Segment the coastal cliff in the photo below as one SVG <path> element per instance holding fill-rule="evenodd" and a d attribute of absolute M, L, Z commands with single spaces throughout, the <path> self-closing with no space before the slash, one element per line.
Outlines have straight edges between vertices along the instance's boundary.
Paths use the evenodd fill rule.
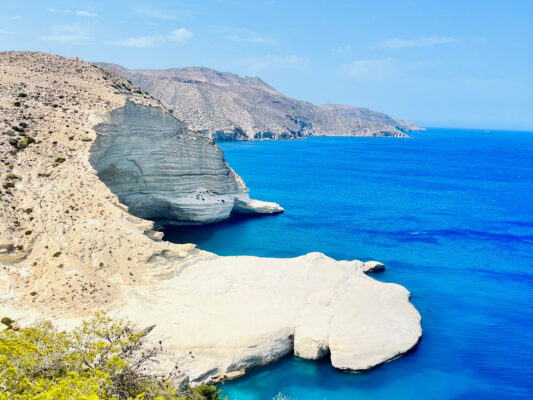
<path fill-rule="evenodd" d="M 263 365 L 291 352 L 303 358 L 316 359 L 330 353 L 333 365 L 341 370 L 355 371 L 364 370 L 393 359 L 415 347 L 422 334 L 419 313 L 409 301 L 409 291 L 398 285 L 378 282 L 364 273 L 376 265 L 356 261 L 337 261 L 317 252 L 291 259 L 273 259 L 253 257 L 222 257 L 196 248 L 195 244 L 175 244 L 162 240 L 163 234 L 154 230 L 154 222 L 143 218 L 191 222 L 210 222 L 229 217 L 231 212 L 281 212 L 279 205 L 249 199 L 245 185 L 225 161 L 221 150 L 209 139 L 187 127 L 147 93 L 115 74 L 77 59 L 34 52 L 0 52 L 0 141 L 2 185 L 0 201 L 0 316 L 8 316 L 24 326 L 38 319 L 49 319 L 61 327 L 69 327 L 101 309 L 115 316 L 126 316 L 139 327 L 155 325 L 149 337 L 156 342 L 165 338 L 169 361 L 179 359 L 184 380 L 194 384 L 238 376 L 253 366 Z"/>
<path fill-rule="evenodd" d="M 177 68 L 161 70 L 130 70 L 118 65 L 109 63 L 95 63 L 127 78 L 159 100 L 179 118 L 184 121 L 192 128 L 217 141 L 232 140 L 293 139 L 311 136 L 357 136 L 406 137 L 408 132 L 421 129 L 412 123 L 395 119 L 386 114 L 363 108 L 338 105 L 327 105 L 319 106 L 283 95 L 260 79 L 255 77 L 243 77 L 233 74 L 200 67 Z"/>
<path fill-rule="evenodd" d="M 90 160 L 99 177 L 119 198 L 122 203 L 128 205 L 131 213 L 143 218 L 155 219 L 167 224 L 184 223 L 206 223 L 217 222 L 228 218 L 232 212 L 257 213 L 275 213 L 284 211 L 278 204 L 249 200 L 245 183 L 227 164 L 220 149 L 210 140 L 196 132 L 190 131 L 183 123 L 167 112 L 158 108 L 127 101 L 123 107 L 114 110 L 94 129 L 99 133 L 91 150 Z"/>

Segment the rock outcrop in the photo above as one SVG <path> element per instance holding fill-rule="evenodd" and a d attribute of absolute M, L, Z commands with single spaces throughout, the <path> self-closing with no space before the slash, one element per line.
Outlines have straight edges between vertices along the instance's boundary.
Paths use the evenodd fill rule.
<path fill-rule="evenodd" d="M 169 338 L 165 344 L 173 353 L 180 355 L 180 364 L 192 381 L 215 380 L 219 377 L 270 362 L 290 353 L 305 359 L 318 359 L 330 353 L 333 366 L 346 371 L 362 371 L 393 359 L 413 348 L 421 337 L 420 315 L 409 301 L 410 293 L 400 285 L 379 282 L 365 275 L 359 261 L 337 261 L 319 253 L 311 253 L 304 256 L 290 259 L 247 257 L 218 257 L 163 276 L 157 291 L 145 292 L 142 301 L 129 301 L 118 315 L 134 315 L 141 326 L 157 323 L 151 335 Z"/>
<path fill-rule="evenodd" d="M 228 200 L 235 212 L 276 211 L 276 205 L 249 200 L 243 183 L 225 162 L 219 149 L 207 138 L 184 127 L 157 101 L 119 76 L 87 63 L 44 53 L 0 52 L 0 141 L 2 184 L 0 201 L 0 316 L 9 316 L 23 327 L 36 318 L 48 319 L 65 328 L 101 309 L 128 318 L 141 328 L 155 326 L 148 335 L 155 340 L 166 339 L 169 361 L 179 360 L 186 379 L 194 383 L 240 376 L 246 369 L 269 362 L 292 352 L 304 358 L 318 358 L 330 352 L 333 363 L 338 369 L 360 371 L 391 360 L 415 346 L 421 335 L 420 316 L 409 300 L 409 293 L 401 286 L 377 282 L 364 274 L 364 263 L 357 261 L 336 261 L 318 253 L 292 259 L 266 259 L 254 257 L 220 257 L 197 248 L 191 243 L 179 245 L 164 241 L 161 232 L 154 231 L 154 222 L 132 215 L 122 201 L 129 202 L 139 215 L 161 217 L 164 208 L 177 218 L 179 208 L 203 220 L 228 214 L 230 206 L 221 206 L 217 200 Z M 208 191 L 210 197 L 191 206 L 190 195 L 199 189 Z"/>
<path fill-rule="evenodd" d="M 220 149 L 211 140 L 200 134 L 189 130 L 184 123 L 162 109 L 129 102 L 103 117 L 104 121 L 94 127 L 98 134 L 91 151 L 90 161 L 98 173 L 99 178 L 117 195 L 122 203 L 129 206 L 129 211 L 140 217 L 159 220 L 165 223 L 207 223 L 220 221 L 229 218 L 231 212 L 274 214 L 284 211 L 278 204 L 250 200 L 243 181 L 227 164 Z"/>
<path fill-rule="evenodd" d="M 251 77 L 241 77 L 234 74 L 216 71 L 206 68 L 177 68 L 161 70 L 130 70 L 115 64 L 105 63 L 95 63 L 125 77 L 158 99 L 192 128 L 217 141 L 232 140 L 277 139 L 295 139 L 310 136 L 379 136 L 406 137 L 408 132 L 420 129 L 415 124 L 395 119 L 385 114 L 367 109 L 338 105 L 315 106 L 311 103 L 290 98 L 277 91 L 259 78 Z"/>

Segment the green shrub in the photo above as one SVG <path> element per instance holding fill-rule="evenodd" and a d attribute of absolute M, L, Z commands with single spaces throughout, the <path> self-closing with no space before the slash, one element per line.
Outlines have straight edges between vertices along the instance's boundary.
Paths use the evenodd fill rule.
<path fill-rule="evenodd" d="M 18 97 L 24 98 L 27 97 L 27 94 L 22 92 L 18 94 Z"/>
<path fill-rule="evenodd" d="M 98 314 L 95 318 L 85 321 L 82 325 L 70 332 L 55 330 L 49 322 L 16 331 L 4 330 L 0 332 L 0 399 L 14 399 L 21 400 L 40 399 L 131 400 L 220 400 L 220 394 L 214 386 L 203 385 L 192 389 L 179 390 L 170 380 L 180 372 L 177 368 L 165 376 L 155 376 L 145 373 L 151 366 L 157 364 L 157 356 L 162 350 L 160 345 L 153 347 L 145 343 L 146 333 L 135 331 L 127 321 L 122 320 L 114 321 L 104 314 Z"/>
<path fill-rule="evenodd" d="M 20 179 L 20 177 L 13 173 L 9 173 L 6 175 L 6 179 L 15 180 L 16 180 Z"/>
<path fill-rule="evenodd" d="M 15 107 L 20 107 L 21 103 L 18 101 L 14 101 L 13 104 Z"/>
<path fill-rule="evenodd" d="M 19 140 L 15 139 L 11 139 L 9 140 L 9 144 L 13 146 L 18 150 L 22 150 L 23 149 L 29 145 L 35 142 L 35 141 L 36 140 L 31 137 L 24 137 L 23 139 Z"/>
<path fill-rule="evenodd" d="M 36 296 L 37 294 L 37 292 L 36 291 L 32 291 L 31 293 L 30 291 L 30 296 Z"/>
<path fill-rule="evenodd" d="M 58 257 L 63 253 L 59 251 L 57 253 L 56 251 L 53 255 L 53 257 Z"/>
<path fill-rule="evenodd" d="M 84 142 L 88 142 L 92 141 L 92 139 L 88 137 L 83 137 L 81 140 Z"/>
<path fill-rule="evenodd" d="M 54 162 L 60 164 L 58 163 L 62 163 L 66 161 L 67 160 L 63 157 L 57 157 L 54 161 Z"/>
<path fill-rule="evenodd" d="M 0 321 L 2 324 L 8 326 L 6 327 L 11 327 L 11 326 L 14 321 L 8 317 L 3 317 Z"/>

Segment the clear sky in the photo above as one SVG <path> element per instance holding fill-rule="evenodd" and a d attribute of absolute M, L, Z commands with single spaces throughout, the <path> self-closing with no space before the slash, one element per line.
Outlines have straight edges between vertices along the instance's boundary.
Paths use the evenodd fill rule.
<path fill-rule="evenodd" d="M 123 0 L 90 1 L 0 0 L 0 50 L 40 50 L 68 56 L 75 55 L 85 60 L 114 62 L 129 68 L 164 68 L 188 66 L 204 66 L 248 76 L 257 76 L 287 95 L 319 104 L 338 103 L 371 108 L 427 126 L 533 130 L 533 0 L 450 0 L 296 1 L 210 0 L 154 1 Z"/>

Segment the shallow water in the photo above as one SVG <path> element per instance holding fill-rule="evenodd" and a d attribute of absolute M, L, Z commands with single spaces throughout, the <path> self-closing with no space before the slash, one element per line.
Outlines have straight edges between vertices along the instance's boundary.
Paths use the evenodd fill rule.
<path fill-rule="evenodd" d="M 230 165 L 243 177 L 254 198 L 280 203 L 287 210 L 283 215 L 255 218 L 238 218 L 209 226 L 168 228 L 165 232 L 167 240 L 198 243 L 199 247 L 223 255 L 244 254 L 279 257 L 297 256 L 312 251 L 320 251 L 338 259 L 377 259 L 387 264 L 387 270 L 374 278 L 402 284 L 412 292 L 412 301 L 421 313 L 424 336 L 418 348 L 407 356 L 363 374 L 353 375 L 336 372 L 327 361 L 309 362 L 288 357 L 273 365 L 257 369 L 241 379 L 221 385 L 224 395 L 237 400 L 267 400 L 280 392 L 299 400 L 397 399 L 510 398 L 533 398 L 533 270 L 533 133 L 431 129 L 412 135 L 411 139 L 353 138 L 312 138 L 302 141 L 270 141 L 220 144 Z"/>

